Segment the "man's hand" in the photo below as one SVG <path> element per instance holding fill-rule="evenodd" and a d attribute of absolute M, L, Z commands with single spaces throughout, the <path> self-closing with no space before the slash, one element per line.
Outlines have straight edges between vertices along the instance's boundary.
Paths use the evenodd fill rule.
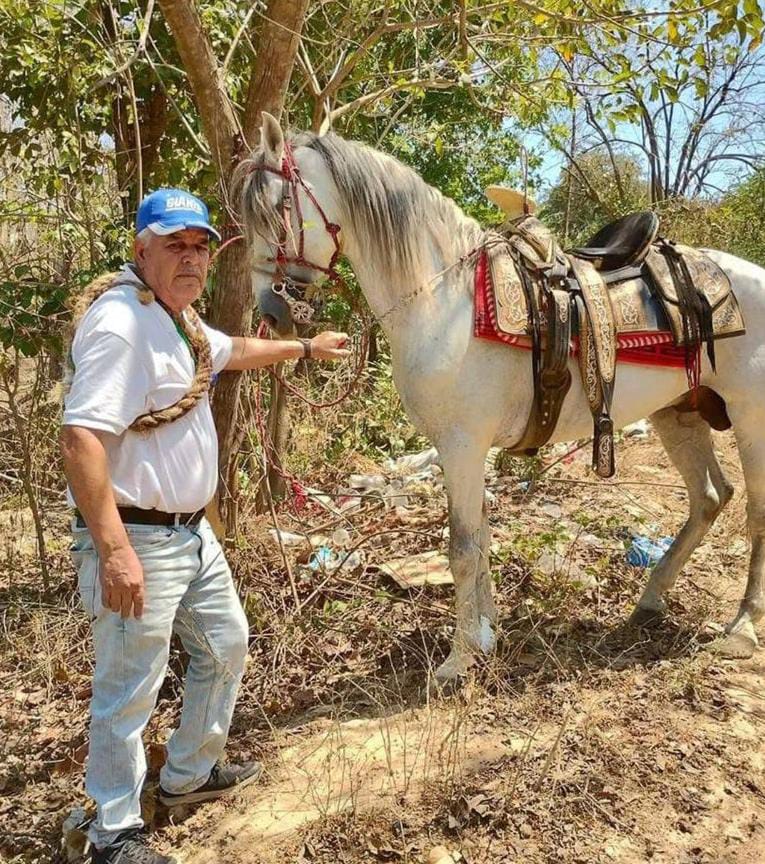
<path fill-rule="evenodd" d="M 316 335 L 310 340 L 311 348 L 311 357 L 315 359 L 326 360 L 339 360 L 349 356 L 352 352 L 344 346 L 348 343 L 348 336 L 344 333 L 329 331 L 325 331 Z"/>
<path fill-rule="evenodd" d="M 144 578 L 143 569 L 120 518 L 113 494 L 106 455 L 102 437 L 105 433 L 87 428 L 73 425 L 61 428 L 61 450 L 67 478 L 74 497 L 89 529 L 99 558 L 102 605 L 125 618 L 132 614 L 140 618 L 144 608 Z"/>
<path fill-rule="evenodd" d="M 144 577 L 142 565 L 131 545 L 116 547 L 101 558 L 100 578 L 103 604 L 115 613 L 120 613 L 123 619 L 133 615 L 137 618 L 141 618 L 144 608 Z"/>

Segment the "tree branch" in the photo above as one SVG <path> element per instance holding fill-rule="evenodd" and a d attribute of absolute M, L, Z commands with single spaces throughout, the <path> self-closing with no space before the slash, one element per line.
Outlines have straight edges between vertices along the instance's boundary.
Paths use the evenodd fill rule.
<path fill-rule="evenodd" d="M 363 41 L 325 87 L 321 95 L 323 99 L 333 96 L 362 59 L 367 55 L 372 48 L 383 36 L 409 30 L 434 28 L 452 22 L 457 12 L 450 15 L 434 18 L 392 23 L 384 23 L 375 28 Z"/>
<path fill-rule="evenodd" d="M 125 73 L 141 55 L 145 50 L 150 28 L 155 2 L 155 0 L 148 0 L 147 7 L 143 17 L 144 19 L 143 29 L 141 30 L 138 43 L 132 55 L 113 72 L 102 78 L 94 85 L 94 89 L 98 89 L 106 84 L 115 80 Z"/>
<path fill-rule="evenodd" d="M 582 183 L 587 187 L 592 200 L 610 215 L 614 215 L 612 209 L 602 197 L 587 175 L 578 164 L 574 153 L 553 138 L 549 140 L 551 145 L 565 156 L 568 162 L 568 171 L 574 171 L 577 175 Z"/>
<path fill-rule="evenodd" d="M 330 112 L 330 117 L 332 121 L 353 111 L 369 105 L 397 92 L 404 90 L 417 88 L 426 89 L 446 90 L 454 88 L 455 82 L 449 79 L 424 79 L 393 84 L 372 92 L 368 93 L 338 107 Z"/>
<path fill-rule="evenodd" d="M 228 50 L 222 66 L 221 74 L 224 79 L 229 67 L 241 39 L 249 27 L 250 21 L 257 9 L 257 5 L 254 1 L 253 4 L 246 14 Z"/>
<path fill-rule="evenodd" d="M 626 197 L 620 169 L 619 168 L 611 139 L 596 118 L 595 113 L 589 100 L 585 96 L 584 101 L 585 112 L 589 125 L 596 130 L 603 144 L 606 148 L 609 158 L 622 205 L 626 204 Z"/>

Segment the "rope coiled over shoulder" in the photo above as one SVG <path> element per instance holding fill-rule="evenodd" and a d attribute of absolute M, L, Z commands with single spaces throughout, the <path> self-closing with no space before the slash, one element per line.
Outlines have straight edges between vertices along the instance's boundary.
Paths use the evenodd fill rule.
<path fill-rule="evenodd" d="M 210 345 L 202 327 L 202 323 L 196 311 L 190 305 L 181 316 L 169 313 L 176 324 L 187 338 L 195 359 L 195 375 L 188 392 L 173 404 L 165 408 L 139 415 L 131 424 L 129 428 L 134 431 L 145 432 L 175 421 L 189 412 L 209 391 L 212 378 L 212 361 Z M 78 296 L 72 306 L 72 320 L 70 336 L 73 339 L 76 328 L 91 305 L 109 289 L 119 284 L 120 273 L 109 273 L 98 277 Z M 148 305 L 157 300 L 151 288 L 135 286 L 139 300 L 144 305 Z M 71 367 L 71 353 L 69 353 L 69 364 Z M 69 379 L 73 371 L 72 367 L 69 371 Z"/>

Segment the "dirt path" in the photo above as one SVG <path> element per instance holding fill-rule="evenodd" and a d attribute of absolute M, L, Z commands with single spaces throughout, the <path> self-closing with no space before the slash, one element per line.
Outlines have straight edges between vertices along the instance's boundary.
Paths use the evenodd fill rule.
<path fill-rule="evenodd" d="M 215 825 L 202 847 L 187 844 L 183 860 L 189 864 L 212 864 L 219 861 L 240 862 L 280 860 L 280 853 L 274 854 L 274 845 L 288 842 L 308 825 L 345 814 L 393 812 L 405 801 L 416 803 L 423 790 L 433 787 L 448 789 L 505 758 L 508 754 L 542 746 L 555 733 L 549 728 L 508 736 L 503 729 L 492 730 L 475 728 L 463 708 L 436 707 L 396 714 L 380 719 L 325 723 L 283 740 L 277 763 L 270 765 L 267 779 L 263 787 L 243 791 L 235 805 L 222 805 L 186 822 L 183 829 L 193 835 L 198 827 Z"/>
<path fill-rule="evenodd" d="M 560 725 L 549 723 L 523 733 L 512 723 L 475 724 L 465 706 L 427 708 L 379 719 L 322 724 L 283 739 L 277 764 L 270 765 L 264 785 L 243 792 L 236 800 L 199 811 L 179 827 L 173 841 L 187 838 L 182 850 L 186 864 L 265 864 L 296 860 L 304 838 L 314 830 L 322 838 L 340 815 L 364 826 L 365 837 L 394 822 L 427 826 L 430 831 L 415 830 L 411 855 L 397 854 L 394 838 L 387 853 L 375 856 L 356 839 L 341 860 L 422 860 L 438 841 L 473 861 L 518 861 L 589 861 L 740 864 L 765 863 L 765 700 L 762 689 L 762 659 L 723 672 L 715 695 L 728 697 L 720 717 L 666 705 L 654 718 L 639 710 L 619 713 L 612 692 L 585 689 Z M 508 831 L 520 844 L 492 843 L 481 813 L 482 804 L 495 817 L 499 804 L 508 804 L 507 788 L 579 785 L 584 772 L 593 786 L 582 797 L 587 799 L 589 838 L 576 830 L 555 850 L 548 841 L 557 828 L 554 809 L 537 809 Z M 636 673 L 619 685 L 623 698 L 647 701 L 644 676 Z M 460 801 L 478 799 L 476 814 L 464 814 L 465 825 L 449 831 L 449 815 L 460 810 Z M 582 762 L 598 762 L 593 747 L 608 755 L 597 771 L 582 771 Z M 620 776 L 618 752 L 641 770 Z M 433 796 L 453 802 L 444 823 Z M 479 717 L 485 715 L 486 705 L 480 700 L 472 706 Z"/>

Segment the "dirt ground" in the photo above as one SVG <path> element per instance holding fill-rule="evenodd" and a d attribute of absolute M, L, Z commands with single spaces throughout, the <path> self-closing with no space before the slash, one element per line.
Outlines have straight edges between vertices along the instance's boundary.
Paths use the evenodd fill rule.
<path fill-rule="evenodd" d="M 669 598 L 670 616 L 650 632 L 625 625 L 647 573 L 626 564 L 625 548 L 634 532 L 654 537 L 675 534 L 686 514 L 686 495 L 654 435 L 620 442 L 616 482 L 597 481 L 588 470 L 588 448 L 544 472 L 530 488 L 517 476 L 492 480 L 493 567 L 500 607 L 499 648 L 457 692 L 443 694 L 428 686 L 433 670 L 449 648 L 451 587 L 437 585 L 404 592 L 373 567 L 383 559 L 443 547 L 444 496 L 428 489 L 408 514 L 365 510 L 347 520 L 348 531 L 365 542 L 365 565 L 350 574 L 306 574 L 290 550 L 301 607 L 296 614 L 283 562 L 262 521 L 231 558 L 254 633 L 250 659 L 229 746 L 229 758 L 256 756 L 266 765 L 263 781 L 222 802 L 168 815 L 153 804 L 151 789 L 176 712 L 184 659 L 174 650 L 171 672 L 146 735 L 151 771 L 145 802 L 157 845 L 197 864 L 425 862 L 439 845 L 463 862 L 733 864 L 765 862 L 765 706 L 762 651 L 749 661 L 724 662 L 709 649 L 743 594 L 748 551 L 742 478 L 732 440 L 727 433 L 717 436 L 723 463 L 737 493 L 692 559 Z M 88 806 L 82 786 L 90 665 L 87 624 L 78 610 L 62 532 L 56 568 L 62 582 L 53 596 L 43 597 L 36 587 L 33 562 L 17 544 L 8 552 L 0 583 L 1 660 L 0 861 L 67 861 L 58 850 L 62 822 L 75 805 Z M 295 527 L 285 514 L 283 528 Z"/>

